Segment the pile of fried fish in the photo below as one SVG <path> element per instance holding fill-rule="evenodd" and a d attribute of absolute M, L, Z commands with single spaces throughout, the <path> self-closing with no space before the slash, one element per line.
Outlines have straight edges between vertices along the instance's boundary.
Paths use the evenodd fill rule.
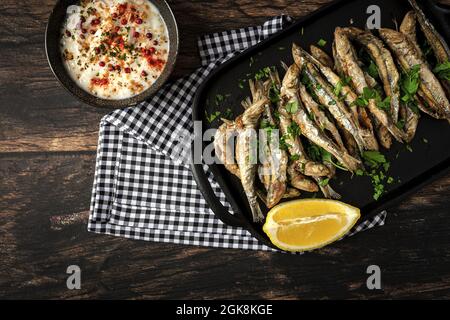
<path fill-rule="evenodd" d="M 292 53 L 295 63 L 289 67 L 285 65 L 286 73 L 281 81 L 276 69 L 271 67 L 265 80 L 249 80 L 252 97 L 242 102 L 245 112 L 233 121 L 223 119 L 214 141 L 216 154 L 228 170 L 240 179 L 251 209 L 254 222 L 260 222 L 265 219 L 258 201 L 258 196 L 270 209 L 284 198 L 298 197 L 301 191 L 314 192 L 321 191 L 326 198 L 341 198 L 327 182 L 335 175 L 336 167 L 353 173 L 363 169 L 362 153 L 369 151 L 378 151 L 381 147 L 389 149 L 394 140 L 407 144 L 414 138 L 421 111 L 436 119 L 450 120 L 450 84 L 448 78 L 438 76 L 439 69 L 448 68 L 450 53 L 449 47 L 414 1 L 410 0 L 413 10 L 406 15 L 398 31 L 384 28 L 372 32 L 353 27 L 335 28 L 332 58 L 319 47 L 311 46 L 310 53 L 293 43 Z M 252 133 L 259 129 L 267 134 L 265 138 L 260 136 L 258 143 L 269 160 L 262 164 L 252 161 Z M 432 66 L 425 56 L 429 54 L 419 45 L 416 33 L 418 25 L 437 64 Z M 317 159 L 304 149 L 318 149 L 327 156 Z M 270 140 L 271 130 L 279 130 L 281 137 L 277 144 Z M 372 65 L 368 67 L 356 48 L 368 55 Z M 236 137 L 235 150 L 228 139 L 232 136 Z M 263 188 L 255 186 L 257 177 L 260 181 Z M 237 161 L 230 161 L 230 154 Z M 369 72 L 375 68 L 377 74 Z"/>

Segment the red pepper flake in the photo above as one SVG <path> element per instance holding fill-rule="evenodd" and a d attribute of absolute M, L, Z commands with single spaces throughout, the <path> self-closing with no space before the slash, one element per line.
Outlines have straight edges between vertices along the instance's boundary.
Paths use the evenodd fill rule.
<path fill-rule="evenodd" d="M 97 19 L 92 20 L 91 25 L 99 25 L 100 23 L 100 19 L 96 18 Z"/>
<path fill-rule="evenodd" d="M 141 23 L 142 25 L 143 21 L 141 18 L 137 18 L 135 21 L 136 23 L 140 25 Z"/>
<path fill-rule="evenodd" d="M 147 58 L 156 52 L 156 49 L 152 47 L 148 48 L 150 49 L 145 49 L 144 48 L 143 53 Z"/>
<path fill-rule="evenodd" d="M 122 15 L 124 14 L 127 8 L 127 3 L 123 4 L 120 4 L 118 8 L 119 14 Z"/>
<path fill-rule="evenodd" d="M 100 49 L 101 48 L 97 47 L 94 49 L 96 54 L 100 54 Z"/>
<path fill-rule="evenodd" d="M 148 56 L 147 61 L 149 65 L 150 66 L 156 69 L 161 70 L 163 69 L 166 63 L 164 60 L 157 58 L 149 57 Z"/>
<path fill-rule="evenodd" d="M 113 65 L 109 64 L 108 67 L 108 71 L 112 72 L 116 69 L 115 68 Z"/>
<path fill-rule="evenodd" d="M 80 38 L 82 39 L 86 39 L 85 38 L 84 34 L 80 34 Z"/>
<path fill-rule="evenodd" d="M 142 78 L 143 77 L 146 77 L 147 75 L 147 73 L 144 69 L 141 73 Z"/>
<path fill-rule="evenodd" d="M 105 66 L 105 62 L 104 61 L 100 61 L 99 64 L 102 68 L 103 67 Z"/>
<path fill-rule="evenodd" d="M 83 28 L 81 29 L 82 33 L 87 33 L 87 29 Z"/>
<path fill-rule="evenodd" d="M 136 31 L 136 33 L 135 31 L 133 35 L 136 39 L 137 38 L 140 36 L 140 33 Z"/>
<path fill-rule="evenodd" d="M 83 16 L 82 17 L 81 15 L 80 20 L 83 24 L 86 20 L 87 19 Z"/>
<path fill-rule="evenodd" d="M 117 19 L 118 15 L 115 11 L 112 15 L 113 20 L 114 19 Z"/>
<path fill-rule="evenodd" d="M 91 80 L 91 84 L 95 86 L 105 86 L 109 84 L 109 82 L 108 78 L 92 78 Z"/>
<path fill-rule="evenodd" d="M 154 40 L 153 43 L 156 47 L 159 43 L 157 40 Z"/>
<path fill-rule="evenodd" d="M 96 33 L 96 30 L 92 29 L 90 30 L 90 34 L 92 34 L 92 35 Z"/>
<path fill-rule="evenodd" d="M 120 26 L 116 26 L 115 29 L 116 32 L 119 32 L 121 28 Z"/>
<path fill-rule="evenodd" d="M 128 23 L 127 19 L 123 18 L 121 21 L 122 26 L 123 25 L 126 25 Z"/>
<path fill-rule="evenodd" d="M 153 34 L 150 32 L 149 31 L 146 35 L 146 36 L 148 39 L 152 39 L 153 38 Z"/>
<path fill-rule="evenodd" d="M 128 67 L 127 67 L 124 69 L 125 73 L 130 73 L 131 71 L 132 70 Z"/>
<path fill-rule="evenodd" d="M 65 33 L 67 37 L 71 37 L 71 32 L 68 30 L 67 29 Z"/>
<path fill-rule="evenodd" d="M 115 68 L 116 71 L 120 72 L 121 71 L 121 67 L 118 65 L 116 65 Z"/>

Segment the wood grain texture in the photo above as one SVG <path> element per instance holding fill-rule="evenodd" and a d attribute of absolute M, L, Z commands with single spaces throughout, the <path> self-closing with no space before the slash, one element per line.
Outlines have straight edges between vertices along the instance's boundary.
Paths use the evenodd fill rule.
<path fill-rule="evenodd" d="M 54 78 L 46 62 L 43 40 L 46 21 L 55 0 L 32 0 L 25 2 L 2 0 L 0 11 L 0 287 L 0 298 L 12 299 L 17 298 L 124 298 L 128 299 L 151 298 L 190 298 L 194 299 L 213 298 L 315 299 L 402 298 L 450 298 L 450 240 L 449 207 L 450 176 L 435 182 L 391 210 L 386 226 L 361 234 L 332 246 L 300 257 L 286 254 L 213 249 L 143 242 L 91 234 L 85 230 L 93 178 L 99 121 L 109 110 L 95 109 L 80 103 L 62 88 Z M 195 38 L 204 33 L 257 24 L 271 16 L 283 13 L 300 17 L 330 1 L 326 0 L 303 1 L 285 0 L 260 1 L 234 0 L 204 1 L 169 1 L 178 20 L 181 32 L 181 50 L 174 77 L 186 75 L 199 65 Z M 371 263 L 381 266 L 383 291 L 366 290 L 366 269 Z M 66 290 L 66 267 L 74 263 L 82 268 L 82 290 Z"/>

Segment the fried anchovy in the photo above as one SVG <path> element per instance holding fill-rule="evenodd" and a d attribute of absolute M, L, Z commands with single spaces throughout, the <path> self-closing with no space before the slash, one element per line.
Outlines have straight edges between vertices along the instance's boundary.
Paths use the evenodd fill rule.
<path fill-rule="evenodd" d="M 319 190 L 317 184 L 299 172 L 296 167 L 294 163 L 291 163 L 288 167 L 288 171 L 287 169 L 290 184 L 297 189 L 302 190 L 309 192 L 316 192 Z"/>
<path fill-rule="evenodd" d="M 268 127 L 261 131 L 260 136 L 260 147 L 263 156 L 262 163 L 258 169 L 258 174 L 266 189 L 267 193 L 266 201 L 265 202 L 268 208 L 272 208 L 281 201 L 286 191 L 288 155 L 285 151 L 280 148 L 279 140 L 272 137 L 273 133 L 272 130 L 276 128 L 276 124 L 272 114 L 271 106 L 268 98 L 268 91 L 270 86 L 270 82 L 263 83 L 259 81 L 255 83 L 250 80 L 250 87 L 254 102 L 266 97 L 268 102 L 267 102 L 264 108 L 264 119 L 268 122 Z"/>
<path fill-rule="evenodd" d="M 414 11 L 409 11 L 405 16 L 401 24 L 399 29 L 410 41 L 415 47 L 416 51 L 420 55 L 423 60 L 425 60 L 425 59 L 419 45 L 418 45 L 416 25 L 417 20 Z"/>
<path fill-rule="evenodd" d="M 224 119 L 222 119 L 224 122 L 219 128 L 216 132 L 214 139 L 215 154 L 220 161 L 224 164 L 225 168 L 235 176 L 239 177 L 239 168 L 235 160 L 234 153 L 234 143 L 231 141 L 233 137 L 237 135 L 236 127 L 234 122 Z"/>
<path fill-rule="evenodd" d="M 437 113 L 443 118 L 450 120 L 450 104 L 445 94 L 443 87 L 419 53 L 417 53 L 416 48 L 411 42 L 409 38 L 402 33 L 394 30 L 382 28 L 379 32 L 381 36 L 395 54 L 400 64 L 405 71 L 408 71 L 412 68 L 418 65 L 420 66 L 420 85 L 419 94 L 430 106 Z"/>
<path fill-rule="evenodd" d="M 389 132 L 387 128 L 380 123 L 377 119 L 374 119 L 375 130 L 377 134 L 378 139 L 381 145 L 386 149 L 390 149 L 392 145 L 392 136 Z M 367 83 L 370 88 L 374 89 L 378 89 L 379 85 L 377 81 L 370 75 L 365 71 L 364 70 L 364 75 Z M 399 109 L 402 110 L 402 104 Z"/>
<path fill-rule="evenodd" d="M 304 85 L 300 83 L 299 86 L 299 91 L 300 97 L 306 109 L 315 122 L 317 126 L 318 126 L 322 129 L 327 131 L 336 144 L 338 144 L 342 149 L 347 150 L 343 142 L 338 130 L 333 122 L 329 120 L 326 114 L 321 110 L 319 104 L 311 96 Z"/>
<path fill-rule="evenodd" d="M 315 57 L 310 55 L 305 51 L 298 47 L 292 50 L 295 52 L 294 57 L 299 64 L 302 63 L 301 56 L 315 65 L 328 81 L 334 87 L 333 94 L 337 96 L 341 95 L 343 100 L 345 101 L 350 108 L 354 126 L 362 140 L 362 142 L 366 150 L 378 150 L 378 145 L 373 133 L 373 129 L 371 121 L 364 108 L 358 108 L 355 104 L 355 102 L 358 97 L 342 78 L 335 73 L 332 69 L 324 65 Z M 341 122 L 340 127 L 346 128 Z M 322 51 L 321 56 L 327 55 Z M 341 68 L 338 65 L 337 70 Z M 338 97 L 338 101 L 340 102 L 340 97 Z M 345 106 L 341 107 L 345 110 Z M 334 91 L 339 90 L 339 92 L 334 92 Z"/>
<path fill-rule="evenodd" d="M 249 202 L 254 222 L 261 222 L 264 220 L 264 216 L 259 205 L 255 188 L 255 179 L 257 167 L 257 146 L 256 127 L 261 116 L 264 111 L 264 106 L 268 103 L 267 99 L 262 99 L 245 110 L 244 114 L 236 120 L 236 127 L 238 134 L 236 149 L 236 156 L 239 168 L 240 176 L 245 193 Z"/>
<path fill-rule="evenodd" d="M 350 77 L 353 85 L 358 94 L 363 95 L 364 89 L 369 87 L 365 78 L 364 73 L 358 64 L 358 60 L 353 51 L 352 50 L 352 46 L 349 39 L 345 33 L 341 28 L 336 28 L 335 32 L 336 50 L 337 57 L 341 61 L 341 65 L 345 74 Z M 370 112 L 381 124 L 385 126 L 394 137 L 394 138 L 400 142 L 407 140 L 406 134 L 399 129 L 388 114 L 377 106 L 375 99 L 369 99 L 368 106 Z"/>
<path fill-rule="evenodd" d="M 400 30 L 410 41 L 412 45 L 416 48 L 416 51 L 422 59 L 423 61 L 427 62 L 423 52 L 422 52 L 418 43 L 417 36 L 417 17 L 414 11 L 409 11 L 405 16 L 401 25 Z M 432 50 L 435 56 L 438 63 L 445 63 L 448 59 L 448 55 L 446 58 L 445 49 L 448 45 L 443 41 L 443 46 L 437 45 L 436 47 L 432 47 Z M 443 86 L 447 93 L 447 97 L 450 97 L 450 82 L 445 79 L 440 79 Z M 431 37 L 427 37 L 428 42 L 437 40 Z M 418 107 L 427 109 L 423 105 Z M 429 35 L 432 34 L 431 30 L 430 33 L 426 33 Z M 420 99 L 416 99 L 417 101 Z"/>
<path fill-rule="evenodd" d="M 354 118 L 343 101 L 340 100 L 335 94 L 333 89 L 323 77 L 319 74 L 317 70 L 311 62 L 311 60 L 316 60 L 299 47 L 294 44 L 293 51 L 294 59 L 298 67 L 302 69 L 305 76 L 307 77 L 311 84 L 311 88 L 315 93 L 321 104 L 325 106 L 330 112 L 338 123 L 351 134 L 357 143 L 361 153 L 368 148 L 363 138 L 361 133 L 363 129 L 360 127 L 358 122 L 354 121 Z M 330 68 L 324 67 L 324 68 L 328 69 Z"/>
<path fill-rule="evenodd" d="M 291 156 L 299 159 L 293 161 L 297 169 L 304 175 L 314 177 L 324 177 L 329 175 L 329 170 L 325 165 L 311 161 L 307 156 L 299 137 L 293 134 L 291 128 L 292 130 L 294 124 L 292 120 L 292 115 L 288 113 L 285 107 L 286 105 L 281 98 L 278 104 L 279 124 L 281 133 L 285 143 Z M 272 74 L 272 80 L 281 92 L 281 82 L 277 74 Z"/>
<path fill-rule="evenodd" d="M 371 119 L 366 111 L 366 108 L 360 107 L 356 107 L 355 102 L 358 97 L 348 85 L 343 87 L 343 92 L 345 92 L 346 101 L 349 106 L 353 106 L 353 108 L 357 113 L 356 117 L 361 125 L 365 128 L 365 133 L 364 138 L 367 144 L 372 147 L 368 150 L 373 150 L 375 151 L 379 149 L 378 143 L 375 137 L 374 132 L 374 128 Z M 333 54 L 335 61 L 335 70 L 340 74 L 344 75 L 343 67 L 336 50 L 336 43 L 334 40 L 333 45 Z M 347 133 L 347 137 L 345 138 L 346 144 L 348 147 L 352 142 L 352 140 Z M 355 51 L 353 47 L 351 47 L 352 52 L 355 57 L 357 56 Z M 357 61 L 361 67 L 362 66 L 362 62 Z M 349 150 L 352 155 L 355 154 Z M 365 72 L 365 77 L 367 74 Z"/>
<path fill-rule="evenodd" d="M 390 114 L 394 122 L 397 123 L 400 106 L 400 76 L 391 53 L 386 49 L 382 41 L 368 31 L 364 31 L 357 28 L 352 27 L 348 28 L 342 28 L 343 32 L 347 33 L 350 37 L 363 45 L 376 64 L 386 95 L 390 97 L 390 103 L 391 107 Z"/>
<path fill-rule="evenodd" d="M 326 198 L 340 199 L 341 196 L 328 184 L 323 184 L 324 178 L 322 177 L 330 177 L 334 175 L 334 169 L 322 164 L 311 161 L 306 154 L 299 138 L 292 139 L 288 129 L 292 124 L 292 115 L 287 112 L 285 108 L 285 104 L 281 98 L 278 105 L 278 110 L 280 121 L 280 128 L 284 136 L 287 137 L 286 144 L 287 142 L 290 152 L 299 156 L 301 160 L 292 162 L 296 165 L 288 167 L 294 175 L 290 177 L 290 183 L 298 187 L 315 191 L 316 187 L 312 187 L 311 182 L 308 178 L 304 177 L 304 175 L 309 175 L 316 183 Z M 281 89 L 281 82 L 276 72 L 275 74 L 271 74 L 272 81 Z M 299 171 L 302 175 L 295 174 L 292 169 Z M 289 91 L 295 94 L 295 87 Z"/>
<path fill-rule="evenodd" d="M 439 63 L 444 63 L 450 61 L 450 49 L 443 37 L 439 34 L 435 28 L 427 18 L 423 12 L 420 8 L 415 0 L 409 0 L 409 1 L 415 12 L 421 29 L 423 32 L 428 43 L 431 47 L 436 56 Z"/>
<path fill-rule="evenodd" d="M 298 189 L 292 187 L 288 187 L 286 190 L 285 194 L 283 195 L 282 199 L 289 199 L 296 198 L 300 197 L 301 193 Z M 265 201 L 267 200 L 267 196 L 263 190 L 259 189 L 257 189 L 257 194 L 261 201 L 268 207 L 268 203 Z"/>
<path fill-rule="evenodd" d="M 357 170 L 360 166 L 360 161 L 354 158 L 345 151 L 341 150 L 336 144 L 320 131 L 320 130 L 310 118 L 303 106 L 298 95 L 298 83 L 300 71 L 299 67 L 294 63 L 288 70 L 283 80 L 281 92 L 281 98 L 284 102 L 285 108 L 290 105 L 294 105 L 297 106 L 296 110 L 291 110 L 291 112 L 293 119 L 299 126 L 302 134 L 313 143 L 321 147 L 330 153 L 343 165 L 352 172 Z"/>
<path fill-rule="evenodd" d="M 423 57 L 423 56 L 417 41 L 416 30 L 416 17 L 414 11 L 409 11 L 405 16 L 402 22 L 399 30 L 409 38 L 411 42 L 416 48 L 417 52 Z M 417 128 L 420 116 L 418 113 L 412 111 L 408 106 L 402 105 L 401 110 L 402 117 L 405 122 L 404 129 L 406 133 L 408 138 L 408 142 L 412 141 L 415 135 Z M 428 111 L 416 94 L 415 96 L 415 100 L 419 108 L 419 109 Z"/>

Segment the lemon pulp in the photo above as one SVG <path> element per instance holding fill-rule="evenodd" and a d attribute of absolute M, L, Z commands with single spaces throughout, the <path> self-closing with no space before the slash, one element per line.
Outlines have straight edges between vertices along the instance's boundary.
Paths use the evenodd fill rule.
<path fill-rule="evenodd" d="M 322 247 L 342 238 L 354 225 L 361 215 L 359 209 L 338 201 L 318 199 L 312 199 L 310 200 L 300 200 L 288 202 L 275 207 L 269 212 L 263 229 L 274 245 L 284 250 L 291 251 L 306 251 Z"/>

